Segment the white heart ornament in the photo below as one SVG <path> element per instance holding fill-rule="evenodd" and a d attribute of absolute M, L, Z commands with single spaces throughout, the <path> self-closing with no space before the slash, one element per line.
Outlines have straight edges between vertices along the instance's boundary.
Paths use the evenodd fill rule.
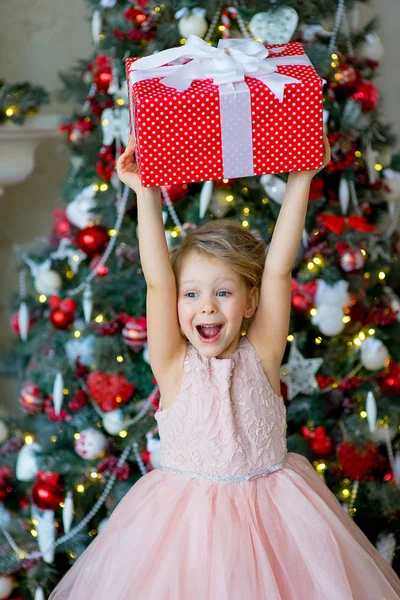
<path fill-rule="evenodd" d="M 283 6 L 275 10 L 271 10 L 255 14 L 250 21 L 249 25 L 249 29 L 252 35 L 263 42 L 269 44 L 277 44 L 288 43 L 296 30 L 298 22 L 298 13 L 292 8 L 287 6 Z"/>

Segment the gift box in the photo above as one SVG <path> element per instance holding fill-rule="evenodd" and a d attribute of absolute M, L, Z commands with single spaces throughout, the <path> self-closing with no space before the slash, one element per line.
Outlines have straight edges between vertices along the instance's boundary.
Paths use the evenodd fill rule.
<path fill-rule="evenodd" d="M 162 186 L 171 184 L 224 179 L 283 172 L 317 169 L 323 166 L 322 81 L 299 43 L 266 46 L 252 39 L 234 39 L 220 40 L 217 49 L 196 36 L 190 36 L 182 47 L 165 50 L 147 57 L 126 59 L 131 131 L 136 138 L 136 157 L 144 186 Z"/>

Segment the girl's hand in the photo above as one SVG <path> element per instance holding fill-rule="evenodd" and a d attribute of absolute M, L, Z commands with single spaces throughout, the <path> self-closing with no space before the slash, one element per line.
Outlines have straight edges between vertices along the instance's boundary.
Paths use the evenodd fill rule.
<path fill-rule="evenodd" d="M 297 172 L 291 172 L 290 175 L 296 175 L 307 176 L 311 179 L 318 173 L 327 166 L 331 159 L 331 150 L 329 142 L 327 137 L 325 133 L 323 135 L 324 157 L 324 162 L 323 166 L 318 169 L 314 170 L 310 170 Z"/>
<path fill-rule="evenodd" d="M 135 142 L 133 134 L 131 133 L 128 144 L 123 154 L 121 154 L 117 161 L 116 166 L 118 176 L 120 180 L 138 194 L 145 189 L 142 185 L 141 179 L 135 156 Z"/>

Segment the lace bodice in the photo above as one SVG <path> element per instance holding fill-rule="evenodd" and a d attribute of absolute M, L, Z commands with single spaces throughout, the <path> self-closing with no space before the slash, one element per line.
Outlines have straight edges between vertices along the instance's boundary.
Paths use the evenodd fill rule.
<path fill-rule="evenodd" d="M 192 344 L 188 344 L 181 387 L 171 407 L 163 410 L 161 403 L 155 415 L 158 424 L 161 443 L 161 468 L 217 478 L 239 478 L 262 469 L 269 469 L 284 459 L 286 455 L 286 411 L 283 398 L 275 393 L 263 371 L 258 353 L 244 335 L 229 358 L 204 357 Z"/>

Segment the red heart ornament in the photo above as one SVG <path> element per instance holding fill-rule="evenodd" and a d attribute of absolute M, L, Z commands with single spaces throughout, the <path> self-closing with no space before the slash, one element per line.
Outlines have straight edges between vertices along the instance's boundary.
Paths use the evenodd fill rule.
<path fill-rule="evenodd" d="M 135 390 L 135 385 L 128 382 L 123 374 L 111 375 L 103 372 L 95 371 L 88 376 L 87 383 L 90 394 L 104 412 L 109 412 L 114 410 L 127 402 Z"/>

